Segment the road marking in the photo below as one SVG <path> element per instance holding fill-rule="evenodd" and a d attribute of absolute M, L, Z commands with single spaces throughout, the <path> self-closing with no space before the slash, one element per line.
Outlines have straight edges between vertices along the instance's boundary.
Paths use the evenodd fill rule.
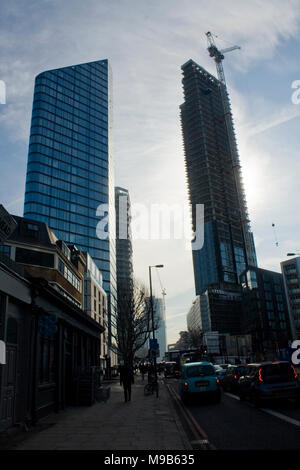
<path fill-rule="evenodd" d="M 208 437 L 205 432 L 201 427 L 198 422 L 193 416 L 191 412 L 189 410 L 183 403 L 178 393 L 174 390 L 172 386 L 167 385 L 167 387 L 170 392 L 173 396 L 182 410 L 186 421 L 190 428 L 196 439 L 192 442 L 198 442 L 198 443 L 202 442 L 210 447 L 211 450 L 216 450 L 215 446 L 209 442 Z"/>
<path fill-rule="evenodd" d="M 202 439 L 204 440 L 191 441 L 191 444 L 209 444 L 209 441 L 206 439 Z"/>
<path fill-rule="evenodd" d="M 268 409 L 264 408 L 260 408 L 260 410 L 265 412 L 287 422 L 296 426 L 300 427 L 300 421 L 296 420 L 285 415 L 281 413 Z"/>
<path fill-rule="evenodd" d="M 239 399 L 241 398 L 228 392 L 224 392 L 224 394 L 228 396 L 237 400 L 241 400 Z"/>
<path fill-rule="evenodd" d="M 300 427 L 300 421 L 294 419 L 289 417 L 289 416 L 283 414 L 266 408 L 258 408 L 262 411 L 268 414 L 276 417 L 280 419 L 296 426 Z M 241 399 L 237 396 L 227 392 L 224 392 L 224 394 L 234 399 L 239 400 Z"/>

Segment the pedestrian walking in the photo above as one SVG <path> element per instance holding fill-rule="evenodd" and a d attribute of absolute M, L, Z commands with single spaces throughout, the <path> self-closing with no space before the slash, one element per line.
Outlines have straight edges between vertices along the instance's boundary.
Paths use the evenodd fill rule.
<path fill-rule="evenodd" d="M 125 364 L 120 366 L 120 383 L 121 387 L 123 384 L 125 402 L 130 401 L 131 401 L 131 384 L 134 383 L 133 371 L 131 367 L 127 364 L 125 363 Z"/>
<path fill-rule="evenodd" d="M 146 370 L 146 366 L 143 364 L 141 364 L 139 368 L 140 370 L 140 372 L 142 376 L 142 381 L 144 381 L 144 377 Z"/>

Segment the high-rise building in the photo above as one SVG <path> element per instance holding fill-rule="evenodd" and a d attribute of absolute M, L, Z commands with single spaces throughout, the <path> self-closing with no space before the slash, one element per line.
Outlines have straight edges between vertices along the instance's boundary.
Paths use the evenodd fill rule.
<path fill-rule="evenodd" d="M 204 244 L 201 249 L 193 250 L 193 259 L 196 295 L 204 293 L 208 285 L 218 283 L 239 284 L 239 274 L 249 265 L 257 265 L 254 243 L 248 219 L 246 203 L 241 180 L 241 173 L 236 144 L 233 132 L 229 132 L 227 110 L 231 108 L 228 101 L 224 104 L 224 96 L 229 100 L 224 84 L 191 59 L 182 66 L 183 76 L 184 102 L 180 107 L 185 156 L 185 161 L 190 203 L 192 207 L 192 220 L 193 230 L 196 231 L 196 204 L 204 204 Z"/>
<path fill-rule="evenodd" d="M 116 262 L 117 284 L 117 294 L 118 298 L 117 307 L 117 331 L 120 356 L 120 360 L 125 360 L 123 356 L 127 348 L 126 341 L 127 336 L 125 332 L 131 322 L 129 321 L 134 309 L 134 297 L 133 274 L 132 251 L 131 228 L 130 197 L 127 189 L 115 187 L 115 208 L 116 230 Z"/>
<path fill-rule="evenodd" d="M 81 250 L 89 253 L 103 275 L 103 286 L 108 296 L 108 309 L 109 337 L 112 338 L 111 331 L 115 322 L 112 320 L 116 313 L 117 296 L 116 285 L 115 238 L 115 221 L 110 218 L 108 229 L 104 227 L 107 214 L 111 215 L 114 208 L 114 172 L 111 148 L 111 72 L 107 59 L 86 63 L 43 72 L 36 77 L 35 84 L 28 158 L 24 212 L 25 217 L 47 223 L 57 237 L 69 244 L 74 244 Z M 97 236 L 101 231 L 101 227 L 109 233 L 109 238 L 101 239 Z"/>
<path fill-rule="evenodd" d="M 243 317 L 242 324 L 243 333 L 251 335 L 252 339 L 253 352 L 256 354 L 256 359 L 261 360 L 274 360 L 279 349 L 286 348 L 291 337 L 291 333 L 290 324 L 284 289 L 283 277 L 281 273 L 250 266 L 240 276 L 242 288 Z"/>
<path fill-rule="evenodd" d="M 281 269 L 283 277 L 286 296 L 289 315 L 290 327 L 291 325 L 292 338 L 295 340 L 300 338 L 300 257 L 297 256 L 281 263 Z"/>
<path fill-rule="evenodd" d="M 222 284 L 211 284 L 197 299 L 195 307 L 196 313 L 200 313 L 200 318 L 198 318 L 198 326 L 201 321 L 201 329 L 203 333 L 218 331 L 221 334 L 231 334 L 235 335 L 241 333 L 242 305 L 241 301 L 242 299 L 240 289 L 236 286 L 232 285 L 232 290 L 229 290 L 228 287 L 222 289 Z"/>
<path fill-rule="evenodd" d="M 202 333 L 203 329 L 202 317 L 201 304 L 201 296 L 197 296 L 194 300 L 191 307 L 188 312 L 187 315 L 187 325 L 188 331 L 199 332 L 199 334 Z"/>
<path fill-rule="evenodd" d="M 132 245 L 131 230 L 131 214 L 130 210 L 131 206 L 129 194 L 127 189 L 116 187 L 115 192 L 116 226 L 116 256 L 117 278 L 117 288 L 118 292 L 125 289 L 129 291 L 132 289 L 133 279 Z"/>

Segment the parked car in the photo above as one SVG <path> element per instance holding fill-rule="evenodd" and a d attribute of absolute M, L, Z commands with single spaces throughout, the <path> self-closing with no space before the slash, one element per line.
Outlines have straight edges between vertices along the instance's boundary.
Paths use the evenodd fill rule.
<path fill-rule="evenodd" d="M 240 378 L 238 382 L 238 392 L 241 401 L 247 399 L 253 402 L 256 406 L 260 406 L 264 402 L 272 400 L 276 400 L 294 398 L 300 403 L 300 383 L 298 379 L 298 375 L 293 365 L 286 361 L 278 361 L 276 362 L 268 362 L 256 364 L 249 364 L 243 375 Z"/>
<path fill-rule="evenodd" d="M 177 363 L 174 367 L 173 371 L 173 375 L 175 378 L 179 378 L 181 374 L 180 365 L 178 364 Z"/>
<path fill-rule="evenodd" d="M 226 370 L 227 370 L 230 365 L 231 367 L 231 364 L 226 364 L 228 363 L 224 364 L 218 364 L 220 367 Z"/>
<path fill-rule="evenodd" d="M 221 386 L 221 384 L 223 379 L 224 374 L 225 376 L 226 371 L 227 370 L 221 367 L 222 366 L 215 364 L 217 365 L 214 365 L 215 370 L 218 378 L 219 378 L 219 382 Z"/>
<path fill-rule="evenodd" d="M 211 397 L 216 403 L 220 402 L 221 396 L 221 391 L 217 375 L 212 363 L 204 361 L 202 362 L 187 363 L 183 365 L 179 381 L 179 393 L 183 401 L 186 401 L 190 398 L 198 399 L 207 396 Z"/>
<path fill-rule="evenodd" d="M 245 373 L 246 365 L 230 365 L 223 376 L 222 381 L 221 383 L 224 390 L 228 392 L 237 392 L 238 386 L 238 381 L 241 376 Z"/>
<path fill-rule="evenodd" d="M 170 376 L 174 376 L 175 369 L 177 368 L 177 363 L 175 362 L 165 362 L 164 369 L 164 376 L 166 377 Z"/>

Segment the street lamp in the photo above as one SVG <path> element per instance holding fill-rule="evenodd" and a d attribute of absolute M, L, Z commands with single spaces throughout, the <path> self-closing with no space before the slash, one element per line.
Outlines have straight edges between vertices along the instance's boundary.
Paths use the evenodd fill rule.
<path fill-rule="evenodd" d="M 152 289 L 152 285 L 151 268 L 155 267 L 156 268 L 162 268 L 165 266 L 161 264 L 159 265 L 157 265 L 149 266 L 149 273 L 150 293 L 150 304 L 151 314 L 152 328 L 153 340 L 155 340 L 155 334 L 154 319 L 153 304 Z M 156 357 L 156 353 L 154 356 L 154 371 L 155 375 L 156 393 L 156 397 L 158 397 L 157 376 L 157 370 Z"/>
<path fill-rule="evenodd" d="M 287 256 L 295 256 L 300 255 L 300 253 L 287 253 L 286 257 Z"/>

